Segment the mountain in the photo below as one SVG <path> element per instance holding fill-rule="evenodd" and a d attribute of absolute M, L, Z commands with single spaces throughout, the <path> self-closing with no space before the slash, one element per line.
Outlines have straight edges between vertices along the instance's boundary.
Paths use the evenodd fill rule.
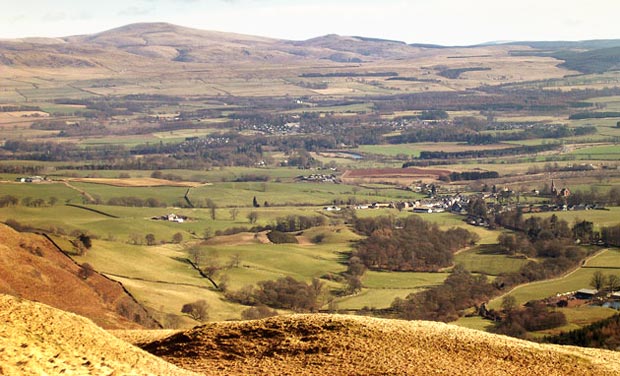
<path fill-rule="evenodd" d="M 419 50 L 402 42 L 362 37 L 347 37 L 332 35 L 301 41 L 290 41 L 231 33 L 199 30 L 165 23 L 138 23 L 124 26 L 92 35 L 80 35 L 54 39 L 32 38 L 0 41 L 0 64 L 11 66 L 20 65 L 31 67 L 47 66 L 56 67 L 64 66 L 93 68 L 97 66 L 114 69 L 124 65 L 152 65 L 159 62 L 202 63 L 215 63 L 228 62 L 239 63 L 256 61 L 278 63 L 291 62 L 302 62 L 306 60 L 349 61 L 357 62 L 376 59 L 398 59 L 414 57 Z"/>
<path fill-rule="evenodd" d="M 68 257 L 46 238 L 40 235 L 28 233 L 20 233 L 5 225 L 0 224 L 0 294 L 7 294 L 22 298 L 41 302 L 63 310 L 75 313 L 89 318 L 104 328 L 133 329 L 158 327 L 158 323 L 153 320 L 145 309 L 128 294 L 119 283 L 111 280 L 93 271 L 87 272 Z"/>
<path fill-rule="evenodd" d="M 331 315 L 292 315 L 276 317 L 258 321 L 211 323 L 158 340 L 140 345 L 144 349 L 174 364 L 200 373 L 209 374 L 215 370 L 221 375 L 270 374 L 320 375 L 383 375 L 388 374 L 411 375 L 617 375 L 620 371 L 620 353 L 604 350 L 544 345 L 434 322 L 390 320 L 353 316 Z"/>
<path fill-rule="evenodd" d="M 5 295 L 0 295 L 0 375 L 113 375 L 166 375 L 177 376 L 196 375 L 190 371 L 182 370 L 119 339 L 97 326 L 88 319 L 41 304 Z"/>

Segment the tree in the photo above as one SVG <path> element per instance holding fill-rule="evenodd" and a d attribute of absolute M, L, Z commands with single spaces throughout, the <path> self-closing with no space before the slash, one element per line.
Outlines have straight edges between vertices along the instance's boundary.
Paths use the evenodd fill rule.
<path fill-rule="evenodd" d="M 279 314 L 275 309 L 271 309 L 264 305 L 257 305 L 259 306 L 249 308 L 241 312 L 241 318 L 245 320 L 256 320 L 269 317 L 276 316 Z"/>
<path fill-rule="evenodd" d="M 172 238 L 172 242 L 178 244 L 182 242 L 183 241 L 183 237 L 182 233 L 178 232 L 174 234 Z"/>
<path fill-rule="evenodd" d="M 254 211 L 248 213 L 247 217 L 249 221 L 251 224 L 255 224 L 257 221 L 258 217 L 258 213 Z"/>
<path fill-rule="evenodd" d="M 156 242 L 155 235 L 151 233 L 150 233 L 145 236 L 146 243 L 150 246 L 155 245 Z"/>
<path fill-rule="evenodd" d="M 216 203 L 212 200 L 211 199 L 207 199 L 206 204 L 207 208 L 211 209 L 210 210 L 210 215 L 212 220 L 215 220 L 216 218 L 216 211 L 217 207 Z"/>
<path fill-rule="evenodd" d="M 620 277 L 617 275 L 612 275 L 614 274 L 607 276 L 607 286 L 610 292 L 614 292 L 620 288 Z"/>
<path fill-rule="evenodd" d="M 517 308 L 517 302 L 515 297 L 511 295 L 507 295 L 502 298 L 501 307 L 502 311 L 509 313 L 510 312 Z"/>
<path fill-rule="evenodd" d="M 210 227 L 206 227 L 203 232 L 203 238 L 206 240 L 211 238 L 212 236 L 213 238 L 213 231 Z"/>
<path fill-rule="evenodd" d="M 601 290 L 601 289 L 604 285 L 606 281 L 606 279 L 604 275 L 601 271 L 596 271 L 592 276 L 589 284 L 597 290 Z"/>
<path fill-rule="evenodd" d="M 89 263 L 85 263 L 81 265 L 81 269 L 79 270 L 78 275 L 81 278 L 85 280 L 92 276 L 95 272 L 94 268 Z"/>
<path fill-rule="evenodd" d="M 234 221 L 236 220 L 239 213 L 239 209 L 235 207 L 235 208 L 230 209 L 229 212 L 232 220 Z"/>
<path fill-rule="evenodd" d="M 228 266 L 230 268 L 237 268 L 240 266 L 241 262 L 241 257 L 239 253 L 234 253 L 234 254 L 230 256 Z"/>
<path fill-rule="evenodd" d="M 190 259 L 195 266 L 199 267 L 203 260 L 203 251 L 197 246 L 191 246 L 188 251 Z"/>
<path fill-rule="evenodd" d="M 209 309 L 208 303 L 204 300 L 197 300 L 196 302 L 184 304 L 180 312 L 187 314 L 195 320 L 200 321 L 206 321 L 208 318 L 208 307 Z"/>

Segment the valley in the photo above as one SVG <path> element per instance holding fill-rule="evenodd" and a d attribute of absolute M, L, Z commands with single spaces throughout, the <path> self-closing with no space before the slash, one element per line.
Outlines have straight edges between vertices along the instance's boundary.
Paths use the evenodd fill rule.
<path fill-rule="evenodd" d="M 166 328 L 205 343 L 202 324 L 217 331 L 266 331 L 228 322 L 273 317 L 257 325 L 294 326 L 297 319 L 311 328 L 298 339 L 282 339 L 297 344 L 322 337 L 312 330 L 331 326 L 324 313 L 367 317 L 333 316 L 348 322 L 356 337 L 370 326 L 375 334 L 391 319 L 443 321 L 455 325 L 431 324 L 433 332 L 452 333 L 460 326 L 539 341 L 616 316 L 620 281 L 620 62 L 620 41 L 551 43 L 543 48 L 532 42 L 461 47 L 424 46 L 369 38 L 332 35 L 298 41 L 198 30 L 162 23 L 131 25 L 91 35 L 0 41 L 0 223 L 2 262 L 1 292 L 83 315 L 106 329 Z M 187 354 L 171 351 L 175 336 L 142 347 L 180 366 L 200 373 L 217 366 L 206 361 L 188 366 Z M 254 355 L 234 347 L 235 362 L 218 352 L 230 373 L 243 372 Z M 303 361 L 320 363 L 349 374 L 350 367 L 337 368 L 319 355 L 325 350 L 310 344 L 289 351 L 317 351 Z M 81 297 L 51 294 L 59 285 L 83 291 Z M 549 325 L 530 325 L 528 314 L 554 318 Z M 378 368 L 375 373 L 408 373 L 410 368 Z M 418 323 L 391 322 L 409 334 Z M 596 290 L 589 298 L 578 298 L 576 291 Z M 269 373 L 281 360 L 260 364 Z M 533 352 L 544 345 L 517 343 Z M 617 342 L 609 341 L 606 349 L 617 350 Z"/>

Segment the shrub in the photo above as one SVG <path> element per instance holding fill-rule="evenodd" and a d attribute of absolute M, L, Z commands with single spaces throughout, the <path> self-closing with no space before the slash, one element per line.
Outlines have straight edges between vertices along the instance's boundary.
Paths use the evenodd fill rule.
<path fill-rule="evenodd" d="M 271 242 L 277 244 L 294 243 L 298 243 L 296 237 L 295 239 L 295 234 L 282 232 L 275 230 L 268 232 L 267 236 Z"/>

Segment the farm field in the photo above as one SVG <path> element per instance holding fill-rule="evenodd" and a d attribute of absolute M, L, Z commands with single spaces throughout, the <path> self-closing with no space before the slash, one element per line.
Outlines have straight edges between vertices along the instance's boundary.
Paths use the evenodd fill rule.
<path fill-rule="evenodd" d="M 620 207 L 610 207 L 605 210 L 596 210 L 574 211 L 563 211 L 532 214 L 542 218 L 547 218 L 555 214 L 560 219 L 566 220 L 568 223 L 572 224 L 579 220 L 587 220 L 593 222 L 598 227 L 615 225 L 620 223 Z"/>
<path fill-rule="evenodd" d="M 524 258 L 520 258 L 513 256 L 509 256 L 500 252 L 494 244 L 490 245 L 478 246 L 460 253 L 455 256 L 454 264 L 461 264 L 468 270 L 473 273 L 484 273 L 492 276 L 496 276 L 502 273 L 508 273 L 517 271 L 529 261 Z"/>
<path fill-rule="evenodd" d="M 605 249 L 591 259 L 583 266 L 566 276 L 546 281 L 539 281 L 516 287 L 509 295 L 514 296 L 519 304 L 536 299 L 541 299 L 561 293 L 576 291 L 583 288 L 590 288 L 590 282 L 593 274 L 597 271 L 599 271 L 606 275 L 611 274 L 620 274 L 620 270 L 615 266 L 617 262 L 612 262 L 612 265 L 602 265 L 602 262 L 596 260 L 601 256 L 605 260 L 620 257 L 620 252 L 616 249 Z M 497 309 L 501 302 L 499 298 L 489 301 L 489 307 Z M 590 262 L 594 263 L 595 267 L 590 267 Z"/>
<path fill-rule="evenodd" d="M 498 150 L 513 147 L 513 145 L 507 144 L 473 145 L 468 145 L 463 143 L 451 142 L 439 142 L 437 143 L 418 143 L 410 144 L 388 145 L 364 145 L 352 150 L 357 152 L 390 156 L 406 155 L 412 157 L 419 157 L 421 151 L 434 151 L 455 152 L 485 150 Z"/>

